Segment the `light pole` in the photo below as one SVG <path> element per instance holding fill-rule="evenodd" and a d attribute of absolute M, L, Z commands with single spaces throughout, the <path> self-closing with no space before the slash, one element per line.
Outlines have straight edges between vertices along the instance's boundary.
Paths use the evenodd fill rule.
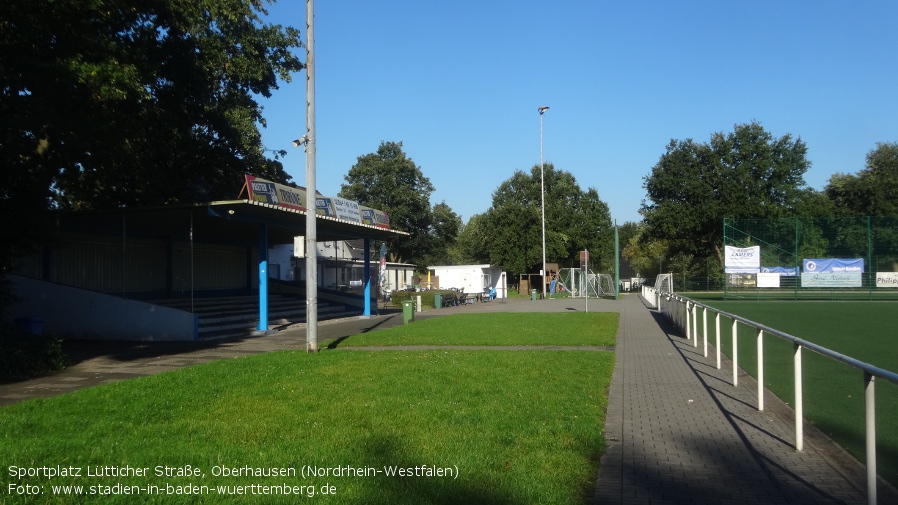
<path fill-rule="evenodd" d="M 314 63 L 314 0 L 307 0 L 307 7 L 306 11 L 307 37 L 306 45 L 307 49 L 306 71 L 307 77 L 307 99 L 306 120 L 307 124 L 306 157 L 307 170 L 306 177 L 307 194 L 306 211 L 306 273 L 307 335 L 306 341 L 307 352 L 312 353 L 318 352 L 317 269 L 316 170 L 315 96 Z"/>
<path fill-rule="evenodd" d="M 540 117 L 540 156 L 541 178 L 541 217 L 542 239 L 542 291 L 543 299 L 546 299 L 546 278 L 547 274 L 546 265 L 546 251 L 545 228 L 545 200 L 544 177 L 543 142 L 543 114 L 550 108 L 547 106 L 539 106 L 538 110 Z"/>

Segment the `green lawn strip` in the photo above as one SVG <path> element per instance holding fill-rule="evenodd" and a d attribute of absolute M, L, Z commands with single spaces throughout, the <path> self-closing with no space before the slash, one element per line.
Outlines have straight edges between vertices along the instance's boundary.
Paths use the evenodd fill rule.
<path fill-rule="evenodd" d="M 599 456 L 605 448 L 602 433 L 614 353 L 581 352 L 432 350 L 392 352 L 352 352 L 326 351 L 313 356 L 298 352 L 273 353 L 211 363 L 164 374 L 91 388 L 54 398 L 31 400 L 0 409 L 0 459 L 6 467 L 81 467 L 82 477 L 28 477 L 18 480 L 4 472 L 3 494 L 9 484 L 41 486 L 44 492 L 34 503 L 213 503 L 224 500 L 213 494 L 202 496 L 98 496 L 50 495 L 52 485 L 112 486 L 265 485 L 315 486 L 317 502 L 349 504 L 444 503 L 590 503 Z M 301 468 L 306 465 L 318 468 L 452 468 L 459 477 L 346 476 L 296 477 L 213 477 L 213 468 Z M 127 465 L 150 469 L 147 477 L 86 477 L 87 468 Z M 296 503 L 297 496 L 233 495 L 226 502 Z M 157 477 L 153 470 L 158 466 L 199 469 L 205 477 Z M 335 495 L 320 495 L 323 485 L 334 486 Z"/>
<path fill-rule="evenodd" d="M 406 325 L 352 336 L 340 342 L 339 347 L 360 346 L 435 345 L 460 345 L 513 346 L 520 345 L 605 346 L 614 345 L 619 317 L 618 313 L 590 313 L 573 312 L 569 313 L 498 313 L 456 314 L 414 321 Z"/>
<path fill-rule="evenodd" d="M 898 307 L 894 302 L 750 301 L 707 301 L 709 305 L 776 329 L 887 370 L 898 372 L 898 355 L 895 351 L 894 327 L 898 327 Z M 805 418 L 864 462 L 864 384 L 862 372 L 806 349 L 803 353 L 803 385 Z M 876 388 L 878 473 L 898 486 L 898 415 L 898 386 L 886 381 L 877 381 Z M 767 334 L 764 339 L 765 387 L 789 404 L 794 405 L 793 349 L 791 343 Z M 757 336 L 755 330 L 740 324 L 738 331 L 739 367 L 757 378 Z M 722 349 L 727 356 L 732 357 L 731 319 L 721 319 Z M 714 333 L 713 316 L 709 315 L 709 338 L 712 345 Z"/>

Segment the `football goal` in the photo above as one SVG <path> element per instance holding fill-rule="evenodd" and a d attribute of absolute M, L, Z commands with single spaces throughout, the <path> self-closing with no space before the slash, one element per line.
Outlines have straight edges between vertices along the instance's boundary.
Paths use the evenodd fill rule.
<path fill-rule="evenodd" d="M 578 268 L 568 268 L 559 271 L 557 279 L 558 280 L 556 292 L 569 292 L 572 297 L 577 298 L 610 296 L 615 296 L 616 292 L 613 280 L 610 274 L 595 273 L 591 271 L 585 272 Z"/>
<path fill-rule="evenodd" d="M 659 293 L 670 293 L 674 292 L 673 287 L 673 273 L 668 273 L 666 274 L 659 274 L 656 279 L 655 286 L 655 290 Z"/>

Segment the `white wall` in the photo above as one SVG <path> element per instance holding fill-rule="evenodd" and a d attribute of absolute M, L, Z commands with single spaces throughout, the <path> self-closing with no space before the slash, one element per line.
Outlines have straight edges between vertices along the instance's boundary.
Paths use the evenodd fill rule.
<path fill-rule="evenodd" d="M 459 266 L 439 266 L 429 267 L 439 279 L 440 289 L 458 288 L 467 293 L 481 293 L 491 288 L 496 288 L 499 296 L 507 295 L 506 282 L 506 277 L 500 267 L 489 265 L 463 265 Z M 488 275 L 489 279 L 484 279 L 484 275 Z"/>

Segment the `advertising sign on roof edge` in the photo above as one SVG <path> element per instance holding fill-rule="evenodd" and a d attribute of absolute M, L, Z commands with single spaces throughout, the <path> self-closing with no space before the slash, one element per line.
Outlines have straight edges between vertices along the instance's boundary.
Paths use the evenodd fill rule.
<path fill-rule="evenodd" d="M 302 211 L 306 211 L 308 207 L 307 191 L 302 188 L 297 188 L 261 179 L 246 173 L 245 177 L 249 200 Z M 316 197 L 315 210 L 318 215 L 332 217 L 358 223 L 371 225 L 386 229 L 390 228 L 389 216 L 383 211 L 362 206 L 357 202 L 340 198 L 324 197 Z"/>
<path fill-rule="evenodd" d="M 307 210 L 307 196 L 305 190 L 288 186 L 257 178 L 248 174 L 245 175 L 247 192 L 250 200 L 302 211 Z"/>

